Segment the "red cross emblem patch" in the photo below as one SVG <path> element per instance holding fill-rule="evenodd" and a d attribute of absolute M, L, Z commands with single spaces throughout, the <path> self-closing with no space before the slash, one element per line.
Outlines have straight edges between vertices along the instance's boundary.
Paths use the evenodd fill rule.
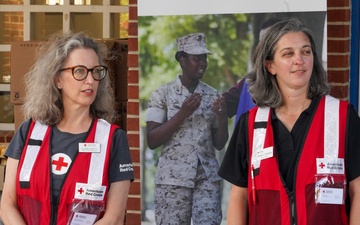
<path fill-rule="evenodd" d="M 62 175 L 66 173 L 67 173 L 68 170 L 72 161 L 70 157 L 67 155 L 62 153 L 58 153 L 54 155 L 51 158 L 52 172 L 57 175 Z"/>

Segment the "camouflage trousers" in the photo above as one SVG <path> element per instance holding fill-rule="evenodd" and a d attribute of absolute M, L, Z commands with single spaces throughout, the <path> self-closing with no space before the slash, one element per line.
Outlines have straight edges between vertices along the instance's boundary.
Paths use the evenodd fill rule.
<path fill-rule="evenodd" d="M 155 219 L 157 225 L 191 225 L 191 221 L 193 225 L 220 225 L 222 220 L 221 201 L 220 181 L 216 182 L 208 182 L 205 172 L 200 165 L 197 172 L 197 176 L 194 188 L 190 188 L 172 185 L 155 184 L 155 194 L 154 198 L 155 206 Z"/>

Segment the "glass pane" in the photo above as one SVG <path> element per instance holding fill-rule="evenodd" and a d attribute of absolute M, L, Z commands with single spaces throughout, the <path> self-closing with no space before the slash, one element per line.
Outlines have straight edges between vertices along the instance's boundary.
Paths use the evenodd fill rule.
<path fill-rule="evenodd" d="M 70 0 L 70 4 L 73 5 L 103 5 L 103 0 Z"/>
<path fill-rule="evenodd" d="M 110 5 L 115 5 L 128 6 L 129 4 L 129 0 L 110 0 Z"/>
<path fill-rule="evenodd" d="M 83 32 L 94 38 L 102 38 L 103 34 L 102 35 L 103 27 L 102 25 L 103 21 L 102 13 L 71 13 L 70 16 L 70 30 L 71 30 L 75 32 Z"/>
<path fill-rule="evenodd" d="M 1 4 L 16 5 L 21 5 L 25 4 L 23 2 L 23 0 L 0 0 L 0 6 Z"/>
<path fill-rule="evenodd" d="M 13 123 L 14 121 L 14 108 L 12 104 L 10 104 L 10 92 L 8 92 L 0 91 L 0 123 Z"/>
<path fill-rule="evenodd" d="M 1 29 L 0 34 L 0 44 L 9 44 L 14 41 L 22 41 L 23 39 L 23 32 L 24 28 L 23 23 L 23 13 L 21 12 L 0 12 L 0 25 Z"/>
<path fill-rule="evenodd" d="M 64 5 L 64 0 L 30 0 L 30 4 L 33 5 Z"/>
<path fill-rule="evenodd" d="M 110 37 L 118 39 L 119 38 L 128 38 L 128 29 L 129 17 L 129 13 L 113 13 L 112 15 L 111 13 L 111 18 L 110 31 L 111 29 Z"/>
<path fill-rule="evenodd" d="M 10 52 L 0 52 L 0 83 L 10 83 Z"/>
<path fill-rule="evenodd" d="M 48 13 L 40 12 L 38 13 L 31 13 L 31 40 L 46 40 L 49 36 L 50 35 L 54 33 L 62 30 L 62 25 L 63 21 L 62 17 L 62 13 Z"/>

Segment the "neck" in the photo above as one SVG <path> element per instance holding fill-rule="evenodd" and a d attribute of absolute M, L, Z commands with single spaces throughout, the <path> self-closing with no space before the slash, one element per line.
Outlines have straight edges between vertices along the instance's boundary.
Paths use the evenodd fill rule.
<path fill-rule="evenodd" d="M 190 93 L 193 93 L 197 86 L 199 82 L 199 81 L 197 78 L 196 80 L 192 79 L 188 79 L 183 75 L 181 75 L 180 78 L 182 85 L 188 89 Z"/>
<path fill-rule="evenodd" d="M 75 133 L 73 134 L 87 132 L 92 122 L 92 118 L 90 116 L 88 110 L 87 112 L 75 113 L 64 113 L 63 117 L 57 125 L 58 129 L 64 132 Z"/>
<path fill-rule="evenodd" d="M 311 100 L 306 97 L 302 96 L 290 96 L 284 97 L 283 95 L 283 98 L 284 104 L 278 108 L 277 107 L 276 112 L 280 114 L 297 115 L 301 114 L 304 110 L 308 108 L 311 102 Z"/>

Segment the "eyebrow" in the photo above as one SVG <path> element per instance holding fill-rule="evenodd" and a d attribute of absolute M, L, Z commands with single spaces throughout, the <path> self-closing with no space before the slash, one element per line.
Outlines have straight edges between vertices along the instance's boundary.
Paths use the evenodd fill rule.
<path fill-rule="evenodd" d="M 278 52 L 281 52 L 286 50 L 290 50 L 294 48 L 291 47 L 287 47 L 282 49 Z M 311 48 L 311 45 L 304 45 L 300 48 L 307 48 L 307 47 Z"/>

